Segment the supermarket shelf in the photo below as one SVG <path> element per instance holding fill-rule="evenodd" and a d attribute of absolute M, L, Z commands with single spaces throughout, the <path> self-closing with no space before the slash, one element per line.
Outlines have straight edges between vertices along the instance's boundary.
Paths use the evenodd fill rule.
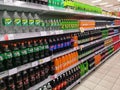
<path fill-rule="evenodd" d="M 75 47 L 73 48 L 59 52 L 60 53 L 54 54 L 52 55 L 52 59 L 59 57 L 64 55 L 75 51 L 79 49 L 79 47 Z"/>
<path fill-rule="evenodd" d="M 50 82 L 51 80 L 48 76 L 48 79 L 46 79 L 43 81 L 39 83 L 28 89 L 26 90 L 36 90 L 40 87 L 41 87 L 47 83 L 45 82 Z"/>
<path fill-rule="evenodd" d="M 27 11 L 25 10 L 30 11 L 32 10 L 33 12 L 40 11 L 40 14 L 46 13 L 46 14 L 50 13 L 48 14 L 59 14 L 60 16 L 60 14 L 64 15 L 68 14 L 69 15 L 78 15 L 82 16 L 80 15 L 87 17 L 85 16 L 89 16 L 95 18 L 111 19 L 120 19 L 120 17 L 112 16 L 104 15 L 100 14 L 96 14 L 88 12 L 75 12 L 77 11 L 61 8 L 63 9 L 56 9 L 53 7 L 41 5 L 40 4 L 28 3 L 20 1 L 17 1 L 15 0 L 15 2 L 6 3 L 0 2 L 0 10 L 5 10 L 6 9 L 12 11 L 16 11 L 14 10 L 21 11 Z"/>
<path fill-rule="evenodd" d="M 19 33 L 14 34 L 10 34 L 0 35 L 0 41 L 5 41 L 12 40 L 23 39 L 28 38 L 41 37 L 45 36 L 58 35 L 70 33 L 80 32 L 80 30 L 76 30 L 75 29 L 71 30 L 61 30 L 47 31 L 33 32 L 23 33 L 19 34 Z M 88 31 L 92 30 L 101 29 L 108 28 L 106 27 L 95 27 L 97 28 L 86 29 L 83 31 Z M 113 26 L 109 26 L 109 28 L 112 27 L 120 27 L 120 25 L 117 25 Z"/>
<path fill-rule="evenodd" d="M 41 59 L 37 61 L 32 62 L 24 65 L 19 66 L 15 68 L 11 69 L 1 72 L 0 73 L 0 78 L 1 78 L 12 75 L 24 70 L 34 67 L 39 65 L 50 61 L 51 59 L 51 57 L 47 57 L 42 59 Z"/>
<path fill-rule="evenodd" d="M 83 76 L 71 85 L 69 87 L 68 86 L 66 90 L 70 90 L 76 85 L 80 82 L 83 80 L 81 79 L 83 79 L 87 76 L 97 68 L 107 60 L 109 59 L 107 58 L 109 58 L 120 50 L 120 47 L 119 49 L 115 51 L 111 54 L 108 56 L 102 61 L 97 65 L 89 71 Z"/>

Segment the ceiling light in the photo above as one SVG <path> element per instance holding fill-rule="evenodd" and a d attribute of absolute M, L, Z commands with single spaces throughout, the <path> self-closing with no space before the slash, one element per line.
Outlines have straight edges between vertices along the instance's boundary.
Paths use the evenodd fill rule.
<path fill-rule="evenodd" d="M 105 5 L 109 3 L 107 2 L 103 2 L 105 3 L 101 3 L 98 5 Z"/>
<path fill-rule="evenodd" d="M 104 7 L 110 7 L 114 5 L 112 5 L 107 5 Z"/>
<path fill-rule="evenodd" d="M 92 1 L 92 3 L 96 3 L 101 1 L 103 0 L 96 0 Z"/>

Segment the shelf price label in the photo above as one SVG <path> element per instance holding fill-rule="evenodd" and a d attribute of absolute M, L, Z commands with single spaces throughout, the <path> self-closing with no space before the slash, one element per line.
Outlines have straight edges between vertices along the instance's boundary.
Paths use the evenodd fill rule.
<path fill-rule="evenodd" d="M 47 32 L 45 31 L 40 32 L 41 34 L 41 36 L 46 36 L 47 34 Z"/>
<path fill-rule="evenodd" d="M 79 29 L 82 34 L 85 30 L 84 28 L 80 27 Z"/>
<path fill-rule="evenodd" d="M 50 6 L 49 5 L 49 10 L 54 10 L 54 7 Z"/>
<path fill-rule="evenodd" d="M 80 45 L 80 50 L 82 50 L 85 46 L 84 45 Z"/>
<path fill-rule="evenodd" d="M 42 59 L 40 60 L 39 61 L 40 64 L 44 63 L 44 60 Z"/>
<path fill-rule="evenodd" d="M 9 72 L 9 75 L 13 75 L 13 74 L 17 73 L 17 68 L 12 68 L 14 69 L 11 69 L 7 72 Z"/>
<path fill-rule="evenodd" d="M 52 80 L 56 79 L 58 75 L 56 74 L 52 76 L 51 77 Z"/>
<path fill-rule="evenodd" d="M 38 61 L 34 61 L 36 62 L 32 62 L 32 67 L 38 66 Z"/>

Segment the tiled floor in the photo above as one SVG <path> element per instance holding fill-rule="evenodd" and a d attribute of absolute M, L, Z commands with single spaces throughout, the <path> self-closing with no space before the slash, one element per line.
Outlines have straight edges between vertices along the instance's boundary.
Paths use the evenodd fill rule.
<path fill-rule="evenodd" d="M 96 70 L 93 72 L 87 77 L 79 84 L 72 89 L 73 90 L 120 90 L 120 51 L 117 53 L 108 60 L 103 64 Z"/>

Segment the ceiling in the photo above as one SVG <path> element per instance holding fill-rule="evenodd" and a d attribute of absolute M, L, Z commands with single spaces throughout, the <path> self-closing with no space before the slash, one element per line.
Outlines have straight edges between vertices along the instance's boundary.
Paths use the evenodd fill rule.
<path fill-rule="evenodd" d="M 100 7 L 104 10 L 111 11 L 120 11 L 120 0 L 78 0 L 78 1 L 82 2 L 96 6 L 99 6 Z"/>

